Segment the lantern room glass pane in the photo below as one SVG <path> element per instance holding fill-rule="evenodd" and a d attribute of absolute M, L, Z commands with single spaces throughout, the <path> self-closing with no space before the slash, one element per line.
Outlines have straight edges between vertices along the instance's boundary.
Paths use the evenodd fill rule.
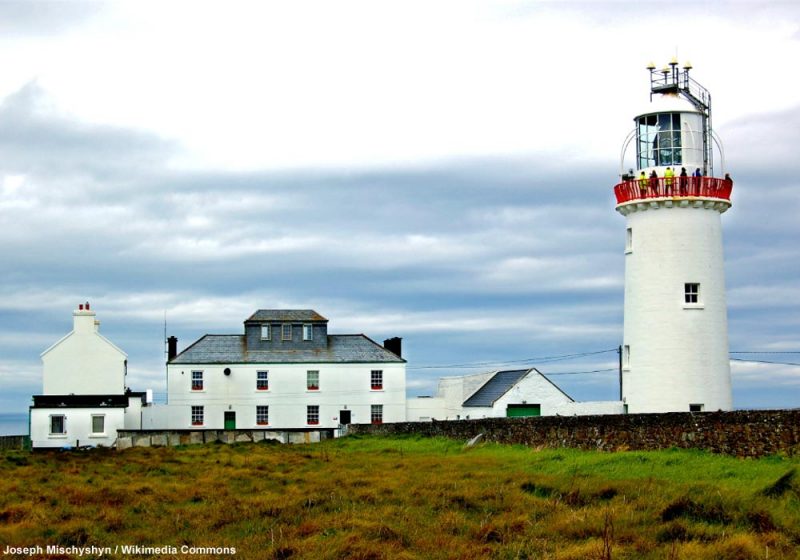
<path fill-rule="evenodd" d="M 656 166 L 673 166 L 682 164 L 681 127 L 681 114 L 677 112 L 643 116 L 637 119 L 637 160 L 639 169 Z"/>

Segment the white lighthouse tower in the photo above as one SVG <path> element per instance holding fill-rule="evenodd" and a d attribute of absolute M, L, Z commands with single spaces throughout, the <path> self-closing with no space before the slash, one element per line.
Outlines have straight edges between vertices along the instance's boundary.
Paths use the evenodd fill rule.
<path fill-rule="evenodd" d="M 624 325 L 622 356 L 621 396 L 629 413 L 731 410 L 732 403 L 721 225 L 721 214 L 730 208 L 731 180 L 713 177 L 711 98 L 710 93 L 689 76 L 690 64 L 681 67 L 674 60 L 661 71 L 650 64 L 651 90 L 649 107 L 634 118 L 635 126 L 623 149 L 623 159 L 628 143 L 634 140 L 636 149 L 636 172 L 623 175 L 623 181 L 615 187 L 617 209 L 626 219 Z"/>

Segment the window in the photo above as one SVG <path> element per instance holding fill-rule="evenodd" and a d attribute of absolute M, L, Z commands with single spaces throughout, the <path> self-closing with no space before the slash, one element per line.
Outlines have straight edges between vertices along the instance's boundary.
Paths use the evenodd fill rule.
<path fill-rule="evenodd" d="M 66 424 L 64 415 L 51 415 L 50 418 L 50 435 L 61 435 L 66 434 Z"/>
<path fill-rule="evenodd" d="M 702 404 L 690 404 L 689 407 L 690 412 L 702 412 L 704 409 L 704 405 Z"/>
<path fill-rule="evenodd" d="M 307 424 L 311 425 L 315 425 L 319 424 L 319 405 L 307 405 Z"/>
<path fill-rule="evenodd" d="M 381 424 L 383 420 L 383 405 L 371 405 L 371 424 Z"/>
<path fill-rule="evenodd" d="M 258 371 L 257 375 L 256 390 L 269 390 L 268 371 Z"/>
<path fill-rule="evenodd" d="M 319 390 L 319 371 L 315 370 L 308 370 L 307 373 L 307 390 Z"/>
<path fill-rule="evenodd" d="M 382 370 L 371 370 L 371 390 L 379 390 L 383 389 L 383 374 Z"/>
<path fill-rule="evenodd" d="M 632 228 L 628 227 L 626 231 L 626 239 L 625 252 L 628 253 L 632 252 Z"/>
<path fill-rule="evenodd" d="M 313 332 L 312 325 L 310 324 L 304 324 L 302 328 L 303 340 L 304 341 L 311 341 L 313 338 Z"/>
<path fill-rule="evenodd" d="M 269 407 L 265 405 L 257 405 L 256 408 L 256 425 L 265 425 L 269 424 Z"/>
<path fill-rule="evenodd" d="M 292 339 L 292 325 L 287 323 L 288 324 L 282 324 L 282 340 L 285 341 L 291 341 Z"/>
<path fill-rule="evenodd" d="M 203 371 L 192 371 L 192 383 L 191 387 L 193 391 L 203 391 Z"/>
<path fill-rule="evenodd" d="M 200 426 L 204 424 L 204 406 L 191 406 L 191 424 L 194 426 Z"/>
<path fill-rule="evenodd" d="M 690 304 L 695 304 L 699 303 L 699 283 L 685 283 L 685 303 Z"/>
<path fill-rule="evenodd" d="M 637 156 L 639 169 L 657 166 L 670 166 L 682 164 L 681 128 L 680 113 L 663 113 L 643 116 L 637 119 L 638 128 L 637 135 Z"/>
<path fill-rule="evenodd" d="M 105 417 L 104 415 L 92 415 L 92 434 L 105 434 L 105 425 L 104 421 Z"/>
<path fill-rule="evenodd" d="M 266 324 L 262 325 L 261 326 L 261 340 L 271 340 L 271 330 L 270 325 Z"/>
<path fill-rule="evenodd" d="M 629 368 L 630 366 L 630 355 L 631 357 L 630 351 L 630 346 L 626 344 L 623 348 L 623 358 L 622 362 L 623 368 Z"/>

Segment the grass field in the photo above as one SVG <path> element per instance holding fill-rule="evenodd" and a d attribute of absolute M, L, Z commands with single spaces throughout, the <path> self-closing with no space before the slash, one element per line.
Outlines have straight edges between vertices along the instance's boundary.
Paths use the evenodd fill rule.
<path fill-rule="evenodd" d="M 219 445 L 62 453 L 5 452 L 0 457 L 0 547 L 46 545 L 234 546 L 237 558 L 398 558 L 699 559 L 800 558 L 800 475 L 795 478 L 800 459 L 780 457 L 746 460 L 689 451 L 603 453 L 487 445 L 464 449 L 459 442 L 441 439 L 353 437 L 307 446 L 263 444 Z"/>

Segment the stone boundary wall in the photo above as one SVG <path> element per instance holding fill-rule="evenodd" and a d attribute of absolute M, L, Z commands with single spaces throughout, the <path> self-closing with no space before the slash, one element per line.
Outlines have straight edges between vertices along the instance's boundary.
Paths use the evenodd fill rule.
<path fill-rule="evenodd" d="M 741 457 L 756 457 L 779 453 L 794 455 L 800 454 L 800 409 L 786 410 L 759 410 L 723 412 L 644 414 L 558 417 L 500 418 L 368 425 L 362 424 L 350 426 L 349 433 L 356 434 L 441 436 L 466 441 L 482 433 L 482 441 L 552 448 L 566 447 L 590 450 L 614 451 L 623 450 L 653 450 L 671 448 L 699 449 Z"/>
<path fill-rule="evenodd" d="M 184 445 L 216 443 L 255 443 L 267 441 L 274 441 L 280 443 L 314 443 L 334 436 L 331 430 L 301 431 L 238 430 L 117 430 L 116 449 L 122 450 L 134 447 L 160 447 Z"/>

